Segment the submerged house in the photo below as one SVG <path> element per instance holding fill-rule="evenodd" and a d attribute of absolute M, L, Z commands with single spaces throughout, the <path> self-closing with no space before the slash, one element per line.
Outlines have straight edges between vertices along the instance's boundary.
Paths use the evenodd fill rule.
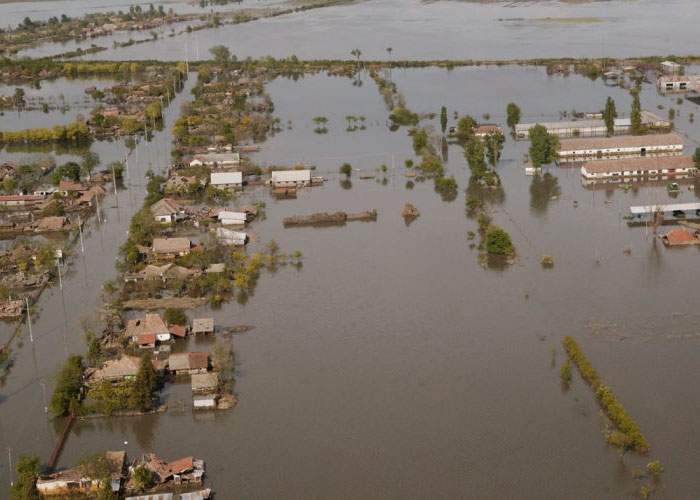
<path fill-rule="evenodd" d="M 125 332 L 125 336 L 142 347 L 155 347 L 155 342 L 166 342 L 171 340 L 171 333 L 166 323 L 159 314 L 151 313 L 147 313 L 144 318 L 131 319 L 127 323 Z"/>
<path fill-rule="evenodd" d="M 102 367 L 87 374 L 87 384 L 95 384 L 105 381 L 117 384 L 124 381 L 134 379 L 138 372 L 141 362 L 141 358 L 137 356 L 122 355 L 120 358 L 109 360 L 104 363 Z"/>
<path fill-rule="evenodd" d="M 216 228 L 216 235 L 219 242 L 225 245 L 242 246 L 246 244 L 248 239 L 247 234 L 242 232 L 234 231 L 222 227 Z"/>
<path fill-rule="evenodd" d="M 700 75 L 669 75 L 667 76 L 662 76 L 657 79 L 657 86 L 659 91 L 664 92 L 677 92 L 700 91 Z"/>
<path fill-rule="evenodd" d="M 151 251 L 155 256 L 163 258 L 173 258 L 189 254 L 191 249 L 191 242 L 188 238 L 178 237 L 173 238 L 154 238 Z"/>
<path fill-rule="evenodd" d="M 545 127 L 548 133 L 562 138 L 567 137 L 594 137 L 607 136 L 608 132 L 605 122 L 602 118 L 591 118 L 587 119 L 553 122 L 522 123 L 515 126 L 515 138 L 521 140 L 529 138 L 529 130 L 537 125 L 541 125 Z M 662 119 L 653 113 L 643 110 L 641 113 L 642 125 L 654 129 L 669 129 L 671 125 L 670 121 Z M 632 129 L 630 118 L 616 118 L 614 121 L 614 135 L 630 134 Z"/>
<path fill-rule="evenodd" d="M 245 226 L 247 219 L 247 214 L 244 212 L 236 212 L 221 210 L 217 215 L 219 222 L 223 225 L 228 225 Z"/>
<path fill-rule="evenodd" d="M 205 352 L 188 352 L 184 353 L 177 353 L 169 355 L 168 363 L 168 367 L 171 372 L 177 375 L 188 375 L 206 373 L 209 367 L 209 355 Z"/>
<path fill-rule="evenodd" d="M 231 153 L 208 153 L 194 156 L 189 165 L 192 167 L 202 166 L 234 167 L 240 165 L 240 154 L 236 151 Z"/>
<path fill-rule="evenodd" d="M 700 231 L 696 230 L 692 230 L 685 228 L 675 228 L 660 237 L 665 246 L 687 246 L 700 244 Z"/>
<path fill-rule="evenodd" d="M 36 485 L 37 490 L 41 496 L 49 497 L 54 496 L 64 497 L 79 494 L 88 495 L 97 491 L 102 487 L 102 478 L 93 478 L 89 477 L 78 468 L 72 468 L 44 476 L 40 476 L 37 480 Z M 124 476 L 126 457 L 126 451 L 109 451 L 105 453 L 106 464 L 109 469 L 110 481 L 110 488 L 113 493 L 118 493 L 121 489 L 121 483 Z"/>
<path fill-rule="evenodd" d="M 170 198 L 163 198 L 152 205 L 150 208 L 156 222 L 165 223 L 173 223 L 186 218 L 186 213 L 183 207 L 179 205 L 176 201 Z"/>

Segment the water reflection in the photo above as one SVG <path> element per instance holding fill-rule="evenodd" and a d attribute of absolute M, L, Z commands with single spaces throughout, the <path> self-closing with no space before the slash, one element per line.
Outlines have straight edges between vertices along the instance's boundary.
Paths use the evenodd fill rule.
<path fill-rule="evenodd" d="M 536 214 L 542 214 L 546 212 L 550 201 L 559 197 L 561 192 L 557 177 L 548 172 L 543 175 L 535 174 L 532 179 L 530 186 L 530 206 Z"/>

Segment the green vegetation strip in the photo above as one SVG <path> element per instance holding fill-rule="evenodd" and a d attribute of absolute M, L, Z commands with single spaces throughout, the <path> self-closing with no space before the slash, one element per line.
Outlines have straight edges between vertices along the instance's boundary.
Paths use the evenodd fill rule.
<path fill-rule="evenodd" d="M 617 430 L 606 433 L 606 439 L 608 443 L 621 448 L 633 450 L 641 454 L 649 453 L 650 446 L 637 424 L 628 413 L 610 388 L 604 385 L 602 380 L 574 338 L 568 336 L 563 339 L 563 345 L 569 358 L 577 367 L 582 377 L 595 391 L 599 404 Z"/>

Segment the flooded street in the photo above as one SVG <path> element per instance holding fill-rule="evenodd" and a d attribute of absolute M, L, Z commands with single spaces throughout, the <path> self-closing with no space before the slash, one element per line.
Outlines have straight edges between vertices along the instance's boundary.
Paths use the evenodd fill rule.
<path fill-rule="evenodd" d="M 461 146 L 452 143 L 442 151 L 447 172 L 460 186 L 455 200 L 443 201 L 430 180 L 415 180 L 404 161 L 417 161 L 406 126 L 392 132 L 378 85 L 363 70 L 356 79 L 314 73 L 295 80 L 279 77 L 265 84 L 282 130 L 268 138 L 250 160 L 263 167 L 308 164 L 327 180 L 322 187 L 304 188 L 295 199 L 275 199 L 265 186 L 248 186 L 233 204 L 265 202 L 265 215 L 251 224 L 249 254 L 275 239 L 282 252 L 303 251 L 303 265 L 265 273 L 248 299 L 188 312 L 190 318 L 213 316 L 218 326 L 253 325 L 254 330 L 234 337 L 237 406 L 232 411 L 192 412 L 189 382 L 169 385 L 162 395 L 168 412 L 146 416 L 80 420 L 73 426 L 58 465 L 71 466 L 87 454 L 123 448 L 131 458 L 151 450 L 166 458 L 193 455 L 207 462 L 207 483 L 219 498 L 588 498 L 605 499 L 638 498 L 640 482 L 632 471 L 658 457 L 667 469 L 653 498 L 693 498 L 700 487 L 696 416 L 700 410 L 700 395 L 689 382 L 697 365 L 699 312 L 693 292 L 700 247 L 665 248 L 649 226 L 630 227 L 624 219 L 632 205 L 696 202 L 700 195 L 693 180 L 680 180 L 681 192 L 673 198 L 664 183 L 583 187 L 579 167 L 544 166 L 557 182 L 524 175 L 523 160 L 530 142 L 507 138 L 497 170 L 504 189 L 489 196 L 488 213 L 512 237 L 518 253 L 514 264 L 502 270 L 481 265 L 468 237 L 478 224 L 464 213 L 470 172 Z M 210 46 L 225 44 L 239 57 L 347 58 L 356 46 L 366 59 L 528 58 L 558 56 L 626 56 L 691 52 L 698 7 L 692 0 L 573 3 L 482 3 L 375 0 L 220 28 L 93 55 L 97 59 L 183 59 L 183 49 L 208 59 Z M 162 174 L 169 164 L 173 125 L 196 80 L 194 72 L 166 111 L 163 130 L 128 154 L 125 188 L 104 198 L 101 224 L 93 216 L 85 232 L 85 253 L 75 244 L 63 285 L 46 289 L 32 318 L 34 341 L 30 343 L 26 324 L 13 348 L 14 363 L 0 386 L 0 451 L 49 457 L 62 424 L 45 413 L 55 374 L 69 353 L 86 351 L 81 324 L 95 318 L 102 305 L 101 284 L 118 276 L 114 266 L 133 214 L 142 206 L 148 169 Z M 599 112 L 610 95 L 622 117 L 630 116 L 630 90 L 578 75 L 549 76 L 543 67 L 474 67 L 452 69 L 393 69 L 384 76 L 394 82 L 412 112 L 436 115 L 421 122 L 440 134 L 440 106 L 446 106 L 450 126 L 456 125 L 455 112 L 506 128 L 506 104 L 511 100 L 522 108 L 522 122 L 557 121 L 572 111 Z M 592 390 L 577 376 L 568 392 L 562 389 L 559 370 L 566 357 L 560 345 L 565 335 L 575 336 L 607 385 L 611 386 L 651 443 L 649 457 L 624 457 L 604 440 L 605 423 Z M 6 111 L 0 118 L 0 131 L 66 123 L 92 109 L 84 88 L 110 86 L 110 80 L 58 80 L 27 91 L 27 97 L 66 98 L 70 111 Z M 670 107 L 689 156 L 700 143 L 700 105 L 657 93 L 653 78 L 641 86 L 641 106 L 666 119 Z M 354 222 L 341 227 L 284 228 L 283 219 L 291 215 L 377 209 L 377 222 Z M 123 140 L 92 143 L 103 167 L 129 153 Z M 410 226 L 400 216 L 407 201 L 422 213 Z M 1 150 L 0 161 L 16 160 L 36 153 Z M 10 463 L 0 458 L 0 484 L 10 483 Z M 344 161 L 354 166 L 350 186 L 338 172 Z M 349 116 L 363 117 L 364 130 L 348 131 Z M 327 133 L 316 133 L 313 117 L 327 117 Z M 0 4 L 0 12 L 25 12 L 21 3 Z M 212 342 L 190 339 L 188 349 L 210 349 Z M 539 260 L 551 254 L 555 266 L 545 270 Z M 16 325 L 1 324 L 3 343 Z M 129 8 L 112 1 L 98 4 L 106 9 Z M 76 1 L 45 2 L 75 9 Z M 553 22 L 552 17 L 580 19 L 576 22 Z M 76 158 L 63 151 L 57 162 Z M 12 94 L 15 86 L 5 86 L 0 94 Z M 64 51 L 49 45 L 44 53 Z"/>

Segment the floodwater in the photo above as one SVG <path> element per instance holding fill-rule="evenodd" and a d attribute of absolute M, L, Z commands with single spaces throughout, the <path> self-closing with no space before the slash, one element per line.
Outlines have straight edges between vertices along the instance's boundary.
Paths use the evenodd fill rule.
<path fill-rule="evenodd" d="M 2 3 L 0 7 L 4 26 L 13 27 L 19 24 L 27 17 L 35 21 L 44 21 L 54 16 L 60 17 L 63 13 L 70 17 L 78 17 L 90 13 L 128 11 L 131 6 L 140 5 L 146 10 L 151 4 L 156 8 L 162 5 L 166 11 L 170 9 L 179 14 L 222 12 L 277 3 L 275 0 L 244 0 L 226 5 L 210 5 L 204 9 L 200 7 L 199 1 L 167 0 L 92 0 L 87 4 L 82 0 L 46 0 L 44 1 L 25 1 Z"/>
<path fill-rule="evenodd" d="M 208 48 L 222 44 L 228 46 L 239 58 L 264 56 L 287 57 L 293 54 L 302 59 L 349 59 L 351 49 L 361 49 L 363 59 L 499 59 L 557 57 L 617 57 L 692 53 L 695 43 L 697 4 L 694 0 L 617 0 L 602 2 L 559 2 L 553 1 L 513 2 L 469 2 L 442 0 L 427 3 L 420 0 L 370 0 L 349 5 L 323 8 L 171 38 L 159 39 L 147 53 L 137 46 L 117 49 L 87 56 L 94 59 L 142 59 L 157 54 L 160 59 L 182 60 L 185 46 L 198 47 L 201 59 L 209 58 Z"/>
<path fill-rule="evenodd" d="M 665 188 L 641 185 L 631 190 L 583 188 L 577 170 L 551 167 L 561 191 L 532 186 L 533 179 L 525 176 L 519 162 L 528 145 L 507 140 L 499 170 L 506 193 L 491 204 L 491 217 L 511 234 L 518 251 L 517 263 L 504 270 L 481 268 L 466 236 L 477 224 L 464 215 L 464 192 L 469 174 L 459 146 L 448 146 L 448 170 L 460 183 L 460 195 L 452 202 L 441 201 L 428 180 L 408 190 L 403 160 L 414 157 L 405 127 L 393 133 L 386 126 L 387 112 L 372 80 L 361 74 L 361 82 L 319 74 L 295 81 L 279 78 L 267 86 L 285 130 L 269 139 L 254 159 L 264 164 L 312 163 L 328 180 L 323 187 L 306 189 L 294 200 L 273 200 L 263 188 L 249 188 L 238 202 L 265 200 L 267 219 L 252 223 L 253 249 L 274 238 L 284 252 L 303 251 L 304 268 L 283 267 L 274 274 L 264 273 L 248 302 L 192 312 L 191 317 L 213 315 L 220 325 L 250 324 L 256 329 L 233 339 L 236 354 L 238 407 L 213 414 L 192 414 L 187 383 L 173 386 L 163 395 L 172 409 L 161 415 L 80 422 L 72 430 L 59 465 L 71 465 L 86 453 L 125 448 L 131 457 L 150 450 L 169 458 L 192 454 L 207 461 L 207 483 L 223 498 L 633 498 L 641 483 L 632 478 L 632 469 L 646 462 L 606 447 L 592 391 L 576 377 L 570 392 L 561 391 L 558 370 L 564 356 L 559 346 L 564 335 L 575 335 L 606 383 L 611 385 L 652 444 L 651 458 L 659 458 L 666 468 L 657 498 L 691 498 L 698 489 L 695 416 L 700 409 L 700 397 L 687 381 L 696 364 L 698 316 L 692 294 L 697 248 L 667 251 L 646 228 L 628 228 L 622 219 L 630 205 L 669 201 Z M 169 133 L 163 132 L 142 148 L 126 192 L 105 202 L 107 222 L 90 231 L 84 260 L 78 251 L 62 292 L 55 287 L 46 292 L 34 324 L 35 342 L 16 347 L 16 361 L 2 389 L 0 443 L 18 453 L 49 455 L 57 433 L 43 411 L 42 381 L 50 394 L 51 377 L 68 353 L 83 350 L 79 319 L 97 309 L 101 282 L 114 276 L 113 263 L 129 217 L 143 196 L 143 175 L 149 162 L 157 167 L 167 160 Z M 560 110 L 598 110 L 610 94 L 622 115 L 631 103 L 625 91 L 580 77 L 548 77 L 541 68 L 485 68 L 394 70 L 391 75 L 415 112 L 436 112 L 445 104 L 452 124 L 454 110 L 504 125 L 504 92 L 516 84 L 524 121 L 558 119 Z M 351 223 L 344 227 L 283 229 L 282 218 L 291 214 L 377 208 L 377 223 Z M 700 131 L 688 118 L 699 106 L 659 95 L 646 83 L 642 97 L 643 106 L 663 114 L 658 105 L 678 108 L 677 129 L 694 139 Z M 104 163 L 125 154 L 120 143 L 94 145 Z M 348 160 L 355 168 L 350 189 L 341 188 L 338 166 Z M 405 202 L 416 204 L 422 215 L 408 227 L 399 215 Z M 366 130 L 345 131 L 347 115 L 365 116 Z M 328 134 L 315 134 L 313 116 L 328 117 Z M 543 253 L 554 256 L 555 268 L 545 271 L 538 263 Z M 678 201 L 697 199 L 686 183 Z M 186 92 L 167 111 L 168 126 Z M 2 481 L 7 481 L 7 461 L 0 461 Z M 688 152 L 697 145 L 688 138 Z M 376 169 L 386 163 L 386 175 Z"/>

